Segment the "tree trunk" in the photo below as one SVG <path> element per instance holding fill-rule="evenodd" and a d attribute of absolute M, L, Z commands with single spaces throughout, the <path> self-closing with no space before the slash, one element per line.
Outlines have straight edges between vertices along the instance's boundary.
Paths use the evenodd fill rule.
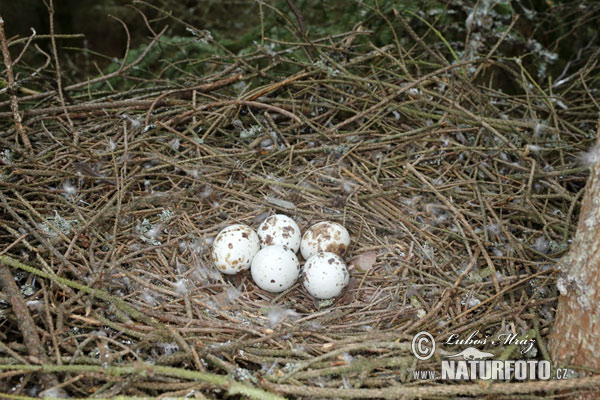
<path fill-rule="evenodd" d="M 597 145 L 585 156 L 592 164 L 575 236 L 569 253 L 559 261 L 560 274 L 557 283 L 560 294 L 555 323 L 547 345 L 557 367 L 569 365 L 600 369 L 600 145 Z M 578 398 L 598 398 L 600 395 L 600 391 L 583 394 Z M 600 144 L 600 119 L 598 132 Z"/>

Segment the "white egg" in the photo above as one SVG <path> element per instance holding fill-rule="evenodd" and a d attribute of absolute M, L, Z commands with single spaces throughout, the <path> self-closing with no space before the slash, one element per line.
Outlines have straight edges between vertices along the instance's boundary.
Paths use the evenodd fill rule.
<path fill-rule="evenodd" d="M 303 284 L 306 290 L 313 296 L 319 299 L 328 299 L 338 296 L 349 281 L 349 272 L 342 258 L 336 254 L 329 252 L 319 252 L 308 259 L 303 268 L 304 277 L 303 278 Z"/>
<path fill-rule="evenodd" d="M 241 224 L 236 224 L 227 227 L 220 231 L 213 243 L 212 258 L 215 265 L 222 273 L 229 274 L 234 274 L 238 272 L 249 268 L 253 258 L 260 248 L 259 238 L 255 231 L 249 226 Z"/>
<path fill-rule="evenodd" d="M 337 223 L 329 221 L 324 221 L 311 226 L 303 235 L 300 248 L 303 257 L 306 261 L 312 256 L 320 252 L 331 252 L 343 257 L 350 243 L 350 237 L 348 232 L 345 227 Z"/>
<path fill-rule="evenodd" d="M 271 292 L 281 292 L 291 287 L 298 278 L 300 269 L 298 258 L 293 251 L 286 247 L 281 245 L 275 245 L 262 248 L 255 256 L 252 262 L 251 269 L 252 276 L 256 284 L 262 289 Z"/>
<path fill-rule="evenodd" d="M 261 247 L 265 247 L 275 245 L 282 245 L 287 247 L 295 253 L 299 250 L 301 239 L 301 230 L 295 221 L 291 218 L 285 215 L 280 214 L 276 214 L 265 219 L 258 228 L 258 234 L 260 241 Z"/>

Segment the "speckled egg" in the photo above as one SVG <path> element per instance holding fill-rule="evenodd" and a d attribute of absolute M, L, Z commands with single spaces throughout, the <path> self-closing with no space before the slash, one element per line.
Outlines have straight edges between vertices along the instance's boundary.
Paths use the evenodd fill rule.
<path fill-rule="evenodd" d="M 261 247 L 265 247 L 275 245 L 284 245 L 295 253 L 299 250 L 301 239 L 301 230 L 295 221 L 291 218 L 285 215 L 277 214 L 269 217 L 264 220 L 259 227 L 257 232 L 260 240 Z"/>
<path fill-rule="evenodd" d="M 251 265 L 251 274 L 256 284 L 262 289 L 271 292 L 281 292 L 291 287 L 295 282 L 299 276 L 300 268 L 298 259 L 294 252 L 288 248 L 281 245 L 275 245 L 262 248 L 255 256 Z"/>
<path fill-rule="evenodd" d="M 311 226 L 303 235 L 300 248 L 302 255 L 306 261 L 312 256 L 320 252 L 331 252 L 343 257 L 350 243 L 350 237 L 348 232 L 345 227 L 337 223 L 329 221 L 324 221 Z"/>
<path fill-rule="evenodd" d="M 319 252 L 308 259 L 303 268 L 303 284 L 306 290 L 313 296 L 319 299 L 328 299 L 338 296 L 349 281 L 349 273 L 345 263 L 339 255 L 329 252 Z"/>
<path fill-rule="evenodd" d="M 236 224 L 227 227 L 220 231 L 213 243 L 212 258 L 215 265 L 222 273 L 229 274 L 234 274 L 240 271 L 249 269 L 253 258 L 260 249 L 259 237 L 255 231 L 249 226 L 242 224 Z"/>

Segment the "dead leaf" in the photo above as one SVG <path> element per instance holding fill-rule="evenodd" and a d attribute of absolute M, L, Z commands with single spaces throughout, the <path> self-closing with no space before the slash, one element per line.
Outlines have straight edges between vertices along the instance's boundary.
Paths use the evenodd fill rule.
<path fill-rule="evenodd" d="M 350 277 L 348 285 L 344 288 L 343 295 L 336 301 L 336 305 L 347 305 L 353 303 L 355 299 L 356 295 L 356 291 L 354 290 L 358 285 L 358 281 L 354 277 Z"/>
<path fill-rule="evenodd" d="M 369 251 L 359 255 L 350 262 L 353 265 L 360 271 L 363 272 L 370 270 L 373 265 L 376 261 L 377 253 L 376 251 Z"/>

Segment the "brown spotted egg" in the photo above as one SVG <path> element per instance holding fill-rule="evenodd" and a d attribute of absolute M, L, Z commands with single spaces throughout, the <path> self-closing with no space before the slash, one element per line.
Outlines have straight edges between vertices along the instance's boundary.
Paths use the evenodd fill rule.
<path fill-rule="evenodd" d="M 320 252 L 331 252 L 343 257 L 350 243 L 350 237 L 348 232 L 345 227 L 337 223 L 329 221 L 323 221 L 311 226 L 304 234 L 302 238 L 300 248 L 303 257 L 306 261 L 312 256 Z"/>
<path fill-rule="evenodd" d="M 259 238 L 256 232 L 249 226 L 242 224 L 236 224 L 227 227 L 220 231 L 214 241 L 211 255 L 215 265 L 222 273 L 229 274 L 234 274 L 240 271 L 249 269 L 251 264 L 252 260 L 260 248 Z"/>
<path fill-rule="evenodd" d="M 338 296 L 349 282 L 349 273 L 345 263 L 338 255 L 330 252 L 321 252 L 314 255 L 307 260 L 303 268 L 303 284 L 306 290 L 313 296 L 319 299 L 328 299 Z"/>
<path fill-rule="evenodd" d="M 301 235 L 301 230 L 295 221 L 291 218 L 285 215 L 280 214 L 276 214 L 265 219 L 258 228 L 258 234 L 260 242 L 262 248 L 274 245 L 281 245 L 286 247 L 295 253 L 300 249 Z"/>
<path fill-rule="evenodd" d="M 298 258 L 292 250 L 282 245 L 274 245 L 262 248 L 256 255 L 253 260 L 251 266 L 251 274 L 256 284 L 262 289 L 267 291 L 276 293 L 284 291 L 290 288 L 295 282 L 299 275 L 300 269 Z"/>

